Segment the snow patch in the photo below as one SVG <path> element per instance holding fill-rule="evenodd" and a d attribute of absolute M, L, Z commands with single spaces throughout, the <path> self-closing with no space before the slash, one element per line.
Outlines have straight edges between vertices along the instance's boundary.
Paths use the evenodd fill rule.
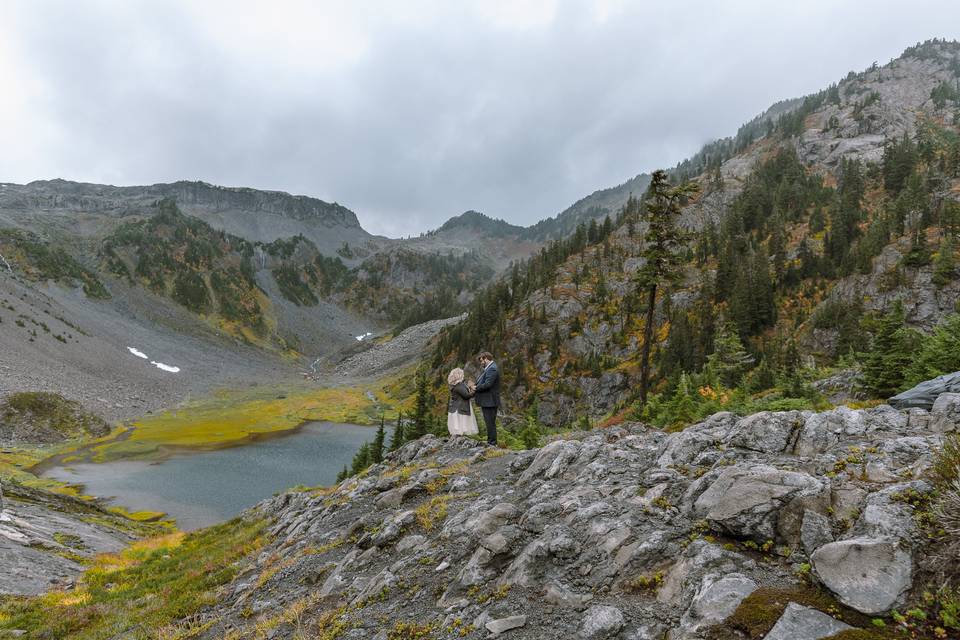
<path fill-rule="evenodd" d="M 151 359 L 149 363 L 164 371 L 173 373 L 177 373 L 181 371 L 180 367 L 168 365 Z M 142 359 L 149 359 L 147 355 L 134 347 L 128 347 L 126 348 L 134 355 Z"/>
<path fill-rule="evenodd" d="M 356 336 L 356 339 L 358 342 L 373 336 L 372 332 L 367 332 L 367 333 Z"/>

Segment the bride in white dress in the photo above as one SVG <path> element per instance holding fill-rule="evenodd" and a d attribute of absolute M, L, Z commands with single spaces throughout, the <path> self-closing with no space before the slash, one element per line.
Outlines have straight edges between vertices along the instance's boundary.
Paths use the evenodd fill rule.
<path fill-rule="evenodd" d="M 474 395 L 474 389 L 472 383 L 466 382 L 463 369 L 455 367 L 448 376 L 448 384 L 450 388 L 450 399 L 448 405 L 448 418 L 447 423 L 449 432 L 452 436 L 459 435 L 477 435 L 478 427 L 473 410 L 471 399 Z"/>

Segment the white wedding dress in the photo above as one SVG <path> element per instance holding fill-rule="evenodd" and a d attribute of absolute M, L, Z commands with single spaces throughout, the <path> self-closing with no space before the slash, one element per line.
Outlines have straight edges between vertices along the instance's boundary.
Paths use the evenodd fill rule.
<path fill-rule="evenodd" d="M 470 415 L 464 415 L 457 412 L 453 413 L 448 413 L 448 420 L 447 422 L 448 430 L 451 436 L 462 435 L 474 435 L 478 434 L 478 427 L 474 413 L 473 404 L 470 402 Z"/>

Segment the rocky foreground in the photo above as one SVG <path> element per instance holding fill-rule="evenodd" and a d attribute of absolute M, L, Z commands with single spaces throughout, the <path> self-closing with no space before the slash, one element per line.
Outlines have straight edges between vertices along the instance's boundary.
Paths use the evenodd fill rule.
<path fill-rule="evenodd" d="M 40 594 L 52 589 L 71 587 L 84 570 L 86 562 L 96 554 L 119 551 L 141 536 L 156 532 L 148 526 L 129 520 L 95 503 L 16 484 L 4 483 L 0 516 L 0 596 L 7 594 Z"/>
<path fill-rule="evenodd" d="M 923 560 L 924 536 L 915 516 L 932 488 L 924 478 L 942 438 L 960 424 L 960 395 L 944 394 L 931 410 L 898 411 L 886 405 L 858 411 L 842 407 L 826 412 L 761 413 L 742 418 L 723 412 L 680 433 L 666 433 L 634 424 L 576 435 L 524 453 L 491 449 L 467 439 L 426 437 L 410 443 L 364 474 L 332 488 L 288 493 L 261 503 L 247 517 L 270 517 L 272 541 L 226 590 L 219 602 L 194 621 L 207 629 L 200 637 L 446 638 L 465 637 L 624 639 L 738 637 L 726 621 L 733 615 L 744 617 L 742 602 L 763 593 L 780 594 L 776 622 L 766 639 L 824 638 L 902 605 L 911 594 Z"/>

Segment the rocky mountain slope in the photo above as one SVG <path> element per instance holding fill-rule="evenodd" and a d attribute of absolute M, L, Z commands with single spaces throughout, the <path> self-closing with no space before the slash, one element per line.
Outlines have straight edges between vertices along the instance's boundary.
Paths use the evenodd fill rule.
<path fill-rule="evenodd" d="M 820 93 L 777 105 L 743 127 L 735 137 L 713 143 L 671 172 L 674 182 L 690 177 L 700 192 L 684 204 L 677 223 L 687 234 L 682 278 L 666 287 L 657 302 L 654 352 L 656 390 L 672 395 L 682 373 L 693 375 L 704 371 L 721 335 L 725 341 L 733 332 L 747 353 L 739 375 L 721 381 L 730 388 L 747 380 L 754 392 L 773 389 L 772 379 L 794 374 L 798 364 L 832 365 L 841 357 L 870 347 L 870 322 L 902 300 L 908 325 L 928 332 L 956 308 L 960 295 L 956 258 L 956 222 L 960 200 L 960 44 L 932 41 L 907 50 L 898 60 L 850 75 Z M 606 224 L 582 225 L 574 235 L 558 241 L 478 296 L 465 322 L 444 332 L 432 361 L 437 371 L 467 362 L 480 348 L 496 351 L 509 374 L 508 413 L 532 411 L 543 424 L 566 425 L 586 414 L 596 419 L 630 410 L 638 380 L 644 326 L 645 292 L 636 280 L 645 257 L 646 205 L 636 198 L 625 202 Z M 752 370 L 759 370 L 767 381 L 751 383 Z"/>
<path fill-rule="evenodd" d="M 862 630 L 856 638 L 881 638 L 871 631 L 890 624 L 945 638 L 960 630 L 960 622 L 937 607 L 952 606 L 946 594 L 925 600 L 922 592 L 957 566 L 935 555 L 945 550 L 935 512 L 933 454 L 960 423 L 960 395 L 944 394 L 931 411 L 840 408 L 825 412 L 768 412 L 742 417 L 723 412 L 676 434 L 635 424 L 570 435 L 538 449 L 516 452 L 492 449 L 468 439 L 425 437 L 408 444 L 365 473 L 330 488 L 289 492 L 261 504 L 243 516 L 251 522 L 266 519 L 269 535 L 257 552 L 241 563 L 215 600 L 175 625 L 201 638 L 483 638 L 678 639 L 691 638 L 824 638 L 851 628 Z M 890 612 L 912 606 L 924 611 L 907 618 Z M 15 606 L 7 611 L 10 629 L 19 622 Z"/>

